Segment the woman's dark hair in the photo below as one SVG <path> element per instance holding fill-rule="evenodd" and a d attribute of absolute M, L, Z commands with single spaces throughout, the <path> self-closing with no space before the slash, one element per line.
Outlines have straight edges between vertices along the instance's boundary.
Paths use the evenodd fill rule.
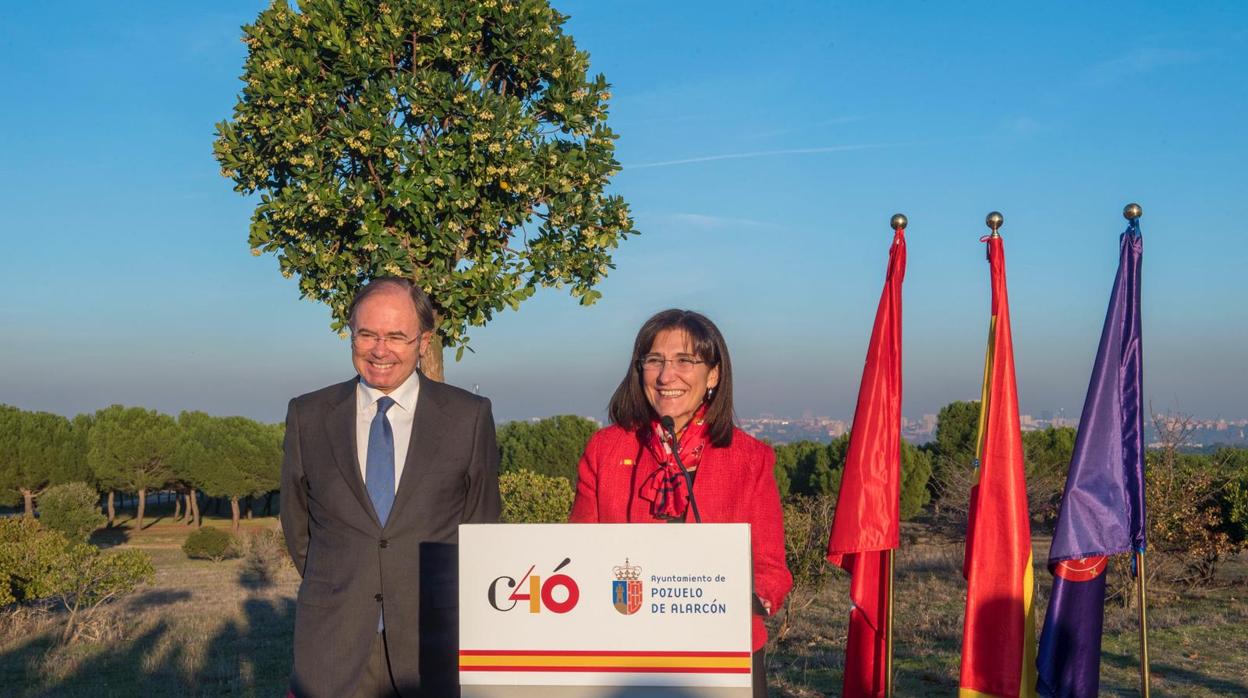
<path fill-rule="evenodd" d="M 656 416 L 646 396 L 643 380 L 641 360 L 649 352 L 658 334 L 666 330 L 682 330 L 689 337 L 693 353 L 706 362 L 709 369 L 719 368 L 719 380 L 712 397 L 707 401 L 708 408 L 705 417 L 710 441 L 714 447 L 725 447 L 731 444 L 734 422 L 731 363 L 724 338 L 715 324 L 702 314 L 690 310 L 670 309 L 659 312 L 647 320 L 640 329 L 636 338 L 626 374 L 613 395 L 608 407 L 608 414 L 611 422 L 629 431 L 640 431 L 648 428 Z"/>

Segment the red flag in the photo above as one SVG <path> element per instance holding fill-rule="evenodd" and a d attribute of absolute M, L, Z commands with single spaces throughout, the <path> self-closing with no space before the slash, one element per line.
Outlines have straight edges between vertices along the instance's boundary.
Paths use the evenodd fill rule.
<path fill-rule="evenodd" d="M 888 550 L 898 547 L 899 533 L 902 302 L 901 293 L 906 264 L 904 228 L 897 228 L 890 251 L 888 268 L 868 348 L 838 500 L 828 546 L 828 560 L 851 573 L 851 615 L 846 650 L 843 696 L 884 696 L 887 676 L 887 607 L 889 595 Z"/>
<path fill-rule="evenodd" d="M 991 273 L 992 307 L 979 429 L 978 458 L 978 482 L 971 490 L 964 572 L 967 582 L 959 696 L 963 698 L 1035 696 L 1035 634 L 1033 604 L 1032 552 L 1009 314 L 1002 239 L 996 235 L 986 238 Z"/>

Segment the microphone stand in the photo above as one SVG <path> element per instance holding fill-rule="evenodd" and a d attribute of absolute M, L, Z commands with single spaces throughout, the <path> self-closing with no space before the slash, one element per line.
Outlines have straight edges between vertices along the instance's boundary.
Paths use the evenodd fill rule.
<path fill-rule="evenodd" d="M 680 444 L 675 429 L 673 417 L 665 416 L 661 420 L 661 426 L 667 433 L 672 442 L 673 457 L 687 485 L 689 504 L 692 509 L 696 523 L 702 522 L 693 489 L 693 479 L 690 472 L 683 463 L 680 457 Z"/>

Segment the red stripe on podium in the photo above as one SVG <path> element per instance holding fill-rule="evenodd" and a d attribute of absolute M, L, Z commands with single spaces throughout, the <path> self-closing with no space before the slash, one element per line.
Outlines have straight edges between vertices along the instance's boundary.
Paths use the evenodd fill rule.
<path fill-rule="evenodd" d="M 578 672 L 599 673 L 606 672 L 629 673 L 702 673 L 747 674 L 751 672 L 751 667 L 734 668 L 730 667 L 654 667 L 638 666 L 627 667 L 605 666 L 601 667 L 591 666 L 461 666 L 459 671 L 532 672 Z"/>
<path fill-rule="evenodd" d="M 682 657 L 750 657 L 751 653 L 747 651 L 625 651 L 562 650 L 460 650 L 460 656 L 529 656 L 533 655 L 552 656 L 649 656 Z"/>

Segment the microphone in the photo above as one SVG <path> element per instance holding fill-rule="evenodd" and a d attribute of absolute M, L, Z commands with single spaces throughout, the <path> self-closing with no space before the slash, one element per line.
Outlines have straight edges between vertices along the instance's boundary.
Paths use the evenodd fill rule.
<path fill-rule="evenodd" d="M 702 522 L 693 489 L 693 479 L 689 471 L 683 463 L 680 457 L 680 444 L 675 430 L 674 419 L 670 416 L 662 416 L 659 423 L 671 440 L 674 459 L 683 476 L 687 486 L 689 503 L 697 523 Z"/>

